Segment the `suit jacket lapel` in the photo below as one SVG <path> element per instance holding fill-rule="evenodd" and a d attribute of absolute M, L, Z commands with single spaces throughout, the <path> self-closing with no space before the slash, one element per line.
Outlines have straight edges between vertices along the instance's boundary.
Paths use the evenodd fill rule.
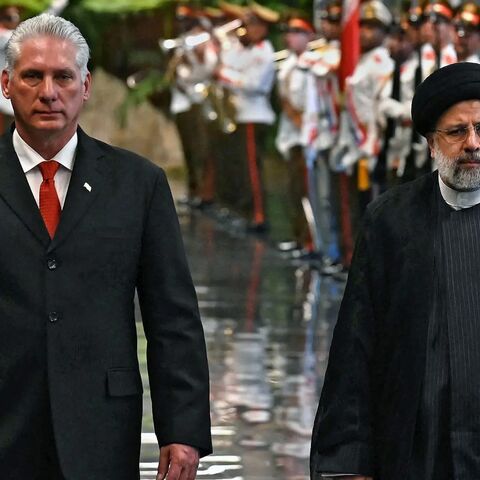
<path fill-rule="evenodd" d="M 18 158 L 14 150 L 12 140 L 12 133 L 10 132 L 3 136 L 0 142 L 0 195 L 4 200 L 38 240 L 46 247 L 50 242 L 50 238 L 46 229 L 38 207 L 33 196 L 29 185 Z"/>
<path fill-rule="evenodd" d="M 103 183 L 103 176 L 100 171 L 100 167 L 98 159 L 103 156 L 103 152 L 92 139 L 88 136 L 79 128 L 78 131 L 78 144 L 75 161 L 69 186 L 64 206 L 56 233 L 49 246 L 48 251 L 51 251 L 64 241 L 76 225 L 85 214 L 97 195 Z"/>

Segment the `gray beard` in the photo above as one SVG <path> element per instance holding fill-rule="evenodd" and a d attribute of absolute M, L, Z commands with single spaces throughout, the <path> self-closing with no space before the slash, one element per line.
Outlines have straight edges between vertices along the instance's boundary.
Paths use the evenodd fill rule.
<path fill-rule="evenodd" d="M 460 156 L 451 158 L 443 154 L 435 141 L 434 144 L 434 157 L 437 162 L 438 170 L 439 174 L 446 184 L 452 188 L 459 191 L 464 191 L 475 190 L 480 188 L 480 152 L 476 152 L 469 154 L 465 153 Z M 466 168 L 462 166 L 460 162 L 468 159 L 479 162 L 478 168 Z"/>

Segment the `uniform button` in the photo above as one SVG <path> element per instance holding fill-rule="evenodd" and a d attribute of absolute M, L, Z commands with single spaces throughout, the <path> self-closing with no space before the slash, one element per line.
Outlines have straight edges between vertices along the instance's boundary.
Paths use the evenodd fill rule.
<path fill-rule="evenodd" d="M 54 323 L 58 321 L 59 319 L 60 318 L 58 313 L 56 312 L 50 312 L 49 315 L 49 319 L 51 323 Z"/>
<path fill-rule="evenodd" d="M 58 264 L 56 260 L 51 258 L 47 260 L 47 266 L 49 270 L 55 270 L 58 266 Z"/>

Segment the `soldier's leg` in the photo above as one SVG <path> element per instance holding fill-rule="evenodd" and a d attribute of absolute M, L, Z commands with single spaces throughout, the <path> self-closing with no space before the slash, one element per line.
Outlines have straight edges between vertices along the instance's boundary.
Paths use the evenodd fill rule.
<path fill-rule="evenodd" d="M 238 124 L 237 129 L 228 138 L 226 154 L 226 163 L 228 163 L 228 181 L 230 185 L 230 190 L 228 194 L 230 207 L 239 214 L 248 219 L 252 208 L 252 199 L 247 160 L 247 139 L 247 129 L 245 124 Z"/>
<path fill-rule="evenodd" d="M 328 151 L 323 151 L 318 154 L 315 171 L 316 172 L 318 189 L 318 223 L 321 237 L 323 242 L 324 254 L 334 261 L 338 260 L 340 255 L 339 251 L 336 227 L 337 223 L 334 218 L 334 213 L 332 203 L 332 178 L 328 162 Z"/>
<path fill-rule="evenodd" d="M 306 194 L 306 172 L 305 161 L 303 153 L 303 148 L 299 146 L 295 146 L 290 149 L 287 164 L 289 192 L 289 207 L 292 229 L 293 237 L 296 243 L 300 246 L 304 246 L 309 237 L 308 232 L 308 226 L 304 211 L 302 204 L 302 199 Z"/>
<path fill-rule="evenodd" d="M 187 194 L 189 199 L 192 199 L 198 195 L 199 191 L 199 173 L 198 158 L 195 153 L 195 139 L 197 138 L 197 134 L 191 126 L 197 123 L 195 111 L 192 109 L 189 111 L 178 113 L 175 118 L 177 128 L 182 146 L 186 169 Z"/>
<path fill-rule="evenodd" d="M 261 224 L 264 222 L 263 203 L 263 189 L 261 181 L 261 165 L 259 164 L 258 149 L 256 141 L 256 125 L 249 123 L 247 124 L 239 124 L 234 135 L 235 139 L 234 149 L 236 153 L 235 158 L 236 163 L 237 203 L 237 209 L 249 222 Z"/>
<path fill-rule="evenodd" d="M 203 203 L 210 203 L 214 201 L 216 196 L 216 180 L 217 166 L 218 162 L 216 158 L 216 148 L 218 129 L 214 123 L 205 119 L 206 126 L 207 150 L 202 173 L 202 180 L 201 199 Z"/>
<path fill-rule="evenodd" d="M 226 134 L 217 130 L 215 138 L 215 142 L 213 146 L 215 154 L 215 168 L 216 172 L 215 179 L 215 188 L 218 202 L 222 205 L 232 209 L 231 193 L 232 189 L 231 183 L 231 175 L 232 151 L 231 143 L 232 145 L 233 134 Z"/>
<path fill-rule="evenodd" d="M 264 229 L 266 221 L 265 202 L 265 189 L 263 179 L 263 161 L 267 129 L 266 125 L 250 123 L 246 125 L 246 143 L 247 161 L 252 201 L 252 213 L 250 217 L 253 229 Z"/>

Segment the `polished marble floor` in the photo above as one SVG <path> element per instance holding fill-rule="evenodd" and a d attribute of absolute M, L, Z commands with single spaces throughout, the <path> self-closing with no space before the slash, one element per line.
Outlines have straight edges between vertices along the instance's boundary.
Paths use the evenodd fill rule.
<path fill-rule="evenodd" d="M 331 337 L 344 285 L 326 277 L 300 263 L 295 264 L 278 252 L 264 239 L 247 235 L 234 226 L 204 213 L 179 209 L 179 214 L 186 250 L 198 296 L 208 349 L 211 383 L 212 430 L 215 454 L 202 459 L 197 478 L 217 480 L 299 480 L 308 478 L 308 461 L 311 429 L 323 380 Z M 158 451 L 153 433 L 147 381 L 144 376 L 145 390 L 144 404 L 145 410 L 142 443 L 141 479 L 155 479 Z M 144 350 L 145 342 L 139 322 L 139 343 L 142 368 L 145 374 Z"/>

